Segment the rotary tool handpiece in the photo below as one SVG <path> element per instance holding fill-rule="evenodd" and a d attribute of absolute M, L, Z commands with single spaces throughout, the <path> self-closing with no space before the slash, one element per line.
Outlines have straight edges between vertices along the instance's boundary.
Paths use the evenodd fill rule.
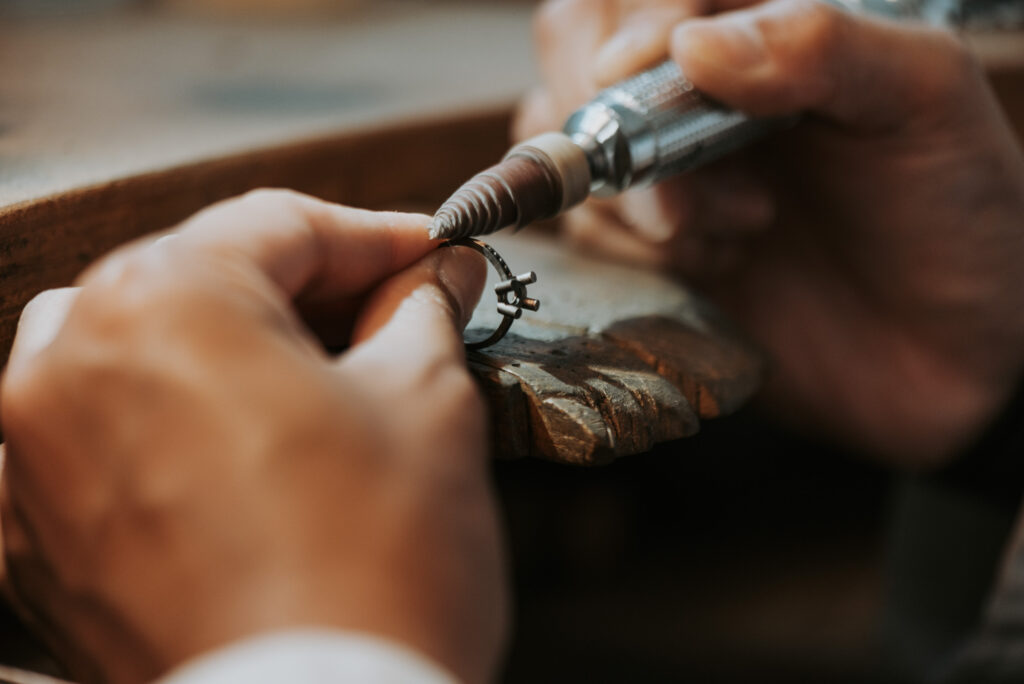
<path fill-rule="evenodd" d="M 697 91 L 675 62 L 667 61 L 654 68 L 627 79 L 601 92 L 596 98 L 573 114 L 564 126 L 563 133 L 585 152 L 591 173 L 590 193 L 600 196 L 611 196 L 629 188 L 647 186 L 679 173 L 693 169 L 718 158 L 782 126 L 789 120 L 754 118 L 715 103 Z"/>
<path fill-rule="evenodd" d="M 434 238 L 452 238 L 487 234 L 508 226 L 520 227 L 537 220 L 550 217 L 585 200 L 589 195 L 612 196 L 632 187 L 645 186 L 711 161 L 782 125 L 779 119 L 756 119 L 713 102 L 696 90 L 675 62 L 668 61 L 608 88 L 569 117 L 562 132 L 544 134 L 513 147 L 503 161 L 467 182 L 437 211 L 430 231 Z"/>
<path fill-rule="evenodd" d="M 608 88 L 569 117 L 561 133 L 544 134 L 513 147 L 502 162 L 467 181 L 436 213 L 429 230 L 433 238 L 453 238 L 487 234 L 508 226 L 518 227 L 555 215 L 585 200 L 589 195 L 612 196 L 633 187 L 645 186 L 712 161 L 770 132 L 794 122 L 794 117 L 770 119 L 754 118 L 716 103 L 696 90 L 674 61 L 668 61 Z M 885 15 L 895 18 L 923 18 L 935 23 L 948 23 L 956 11 L 956 0 L 823 0 L 850 11 Z"/>

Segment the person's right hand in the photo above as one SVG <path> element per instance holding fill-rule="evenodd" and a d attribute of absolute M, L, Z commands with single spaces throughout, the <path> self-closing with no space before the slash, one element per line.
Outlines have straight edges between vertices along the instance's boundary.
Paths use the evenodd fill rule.
<path fill-rule="evenodd" d="M 80 682 L 142 683 L 217 647 L 258 635 L 297 628 L 325 628 L 378 635 L 423 654 L 468 683 L 492 680 L 507 626 L 502 543 L 489 477 L 484 402 L 467 368 L 461 330 L 480 295 L 486 264 L 470 250 L 437 248 L 427 235 L 429 217 L 360 211 L 277 190 L 223 202 L 190 218 L 172 237 L 125 246 L 90 269 L 75 287 L 41 294 L 26 308 L 0 388 L 6 457 L 0 500 L 9 585 L 25 617 L 48 641 Z M 347 343 L 341 355 L 326 350 Z"/>
<path fill-rule="evenodd" d="M 767 405 L 789 421 L 861 449 L 916 465 L 939 463 L 969 442 L 990 421 L 1019 381 L 1024 361 L 1024 160 L 979 67 L 958 40 L 946 31 L 849 14 L 816 0 L 778 0 L 735 10 L 743 1 L 555 0 L 543 6 L 536 25 L 544 88 L 526 101 L 517 129 L 520 137 L 561 126 L 567 114 L 600 88 L 670 55 L 699 89 L 720 102 L 756 116 L 804 115 L 801 124 L 733 157 L 649 190 L 629 192 L 614 201 L 590 202 L 566 218 L 566 232 L 579 244 L 638 262 L 672 268 L 686 276 L 738 319 L 773 358 L 773 372 L 764 397 Z M 721 10 L 733 10 L 712 17 L 688 18 Z"/>

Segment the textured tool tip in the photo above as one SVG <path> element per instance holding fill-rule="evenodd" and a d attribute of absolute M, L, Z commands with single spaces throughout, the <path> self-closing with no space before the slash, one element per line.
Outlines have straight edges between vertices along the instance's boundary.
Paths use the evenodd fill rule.
<path fill-rule="evenodd" d="M 431 240 L 447 239 L 451 237 L 454 231 L 454 227 L 451 222 L 448 216 L 439 212 L 433 218 L 428 227 L 428 234 Z"/>
<path fill-rule="evenodd" d="M 559 169 L 544 152 L 522 144 L 513 149 L 502 162 L 474 176 L 454 193 L 439 209 L 429 227 L 430 236 L 435 239 L 453 239 L 476 235 L 486 235 L 506 227 L 520 228 L 530 222 L 555 215 L 563 205 L 563 185 Z M 580 153 L 584 166 L 587 159 Z"/>

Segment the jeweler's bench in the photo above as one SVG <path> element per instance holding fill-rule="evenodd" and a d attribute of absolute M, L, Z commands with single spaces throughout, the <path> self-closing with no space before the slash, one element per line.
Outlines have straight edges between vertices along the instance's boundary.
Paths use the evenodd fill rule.
<path fill-rule="evenodd" d="M 382 3 L 353 10 L 340 22 L 244 25 L 198 22 L 157 13 L 123 13 L 99 19 L 0 26 L 5 65 L 21 64 L 0 86 L 0 349 L 9 347 L 21 306 L 41 289 L 69 284 L 83 267 L 114 246 L 145 233 L 165 229 L 208 203 L 258 187 L 281 186 L 361 207 L 432 210 L 458 183 L 503 154 L 513 102 L 532 82 L 528 6 L 499 4 L 432 6 Z M 657 276 L 572 256 L 535 236 L 498 240 L 507 259 L 519 268 L 538 270 L 543 310 L 515 326 L 513 338 L 470 358 L 493 405 L 495 448 L 503 456 L 533 455 L 578 463 L 595 463 L 646 450 L 658 442 L 694 434 L 700 419 L 733 410 L 755 390 L 758 359 L 677 284 Z"/>
<path fill-rule="evenodd" d="M 382 0 L 364 4 L 339 23 L 213 24 L 143 12 L 61 22 L 0 24 L 0 345 L 6 355 L 22 305 L 42 289 L 69 284 L 84 266 L 114 246 L 145 233 L 165 229 L 209 203 L 256 187 L 284 186 L 345 203 L 374 208 L 432 209 L 460 182 L 504 153 L 513 101 L 532 83 L 528 5 L 477 3 L 399 4 Z M 694 434 L 701 420 L 736 410 L 758 386 L 762 360 L 728 326 L 677 283 L 662 277 L 572 255 L 561 249 L 541 231 L 531 229 L 516 237 L 497 236 L 492 241 L 515 270 L 536 270 L 541 279 L 530 291 L 544 302 L 540 313 L 517 323 L 507 341 L 468 358 L 492 405 L 495 451 L 504 456 L 532 455 L 578 463 L 596 463 L 649 449 L 656 443 Z M 974 43 L 1019 131 L 1024 132 L 1024 36 L 1008 34 L 978 37 Z M 39 666 L 28 642 L 0 622 L 0 662 Z M 486 324 L 486 303 L 476 323 Z"/>

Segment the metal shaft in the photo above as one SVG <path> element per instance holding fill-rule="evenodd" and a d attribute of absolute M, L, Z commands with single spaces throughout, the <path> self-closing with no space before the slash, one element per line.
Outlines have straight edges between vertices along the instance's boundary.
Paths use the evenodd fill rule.
<path fill-rule="evenodd" d="M 676 62 L 666 61 L 660 65 L 608 88 L 570 117 L 562 130 L 587 153 L 592 175 L 591 193 L 601 196 L 614 195 L 632 187 L 649 185 L 676 174 L 693 169 L 720 157 L 784 124 L 776 119 L 757 119 L 717 104 L 700 93 L 683 74 Z"/>
<path fill-rule="evenodd" d="M 579 180 L 586 176 L 590 195 L 611 196 L 637 186 L 646 186 L 713 161 L 796 119 L 756 119 L 721 105 L 701 94 L 671 60 L 627 79 L 601 92 L 596 98 L 575 112 L 566 122 L 562 137 L 550 133 L 526 155 L 517 152 L 521 147 L 514 148 L 505 161 L 473 179 L 454 194 L 435 217 L 431 230 L 432 237 L 447 238 L 486 234 L 510 225 L 520 227 L 532 220 L 549 217 L 584 200 L 589 192 L 579 192 Z M 947 23 L 954 14 L 957 0 L 823 0 L 847 10 Z M 583 154 L 567 151 L 566 139 Z"/>

